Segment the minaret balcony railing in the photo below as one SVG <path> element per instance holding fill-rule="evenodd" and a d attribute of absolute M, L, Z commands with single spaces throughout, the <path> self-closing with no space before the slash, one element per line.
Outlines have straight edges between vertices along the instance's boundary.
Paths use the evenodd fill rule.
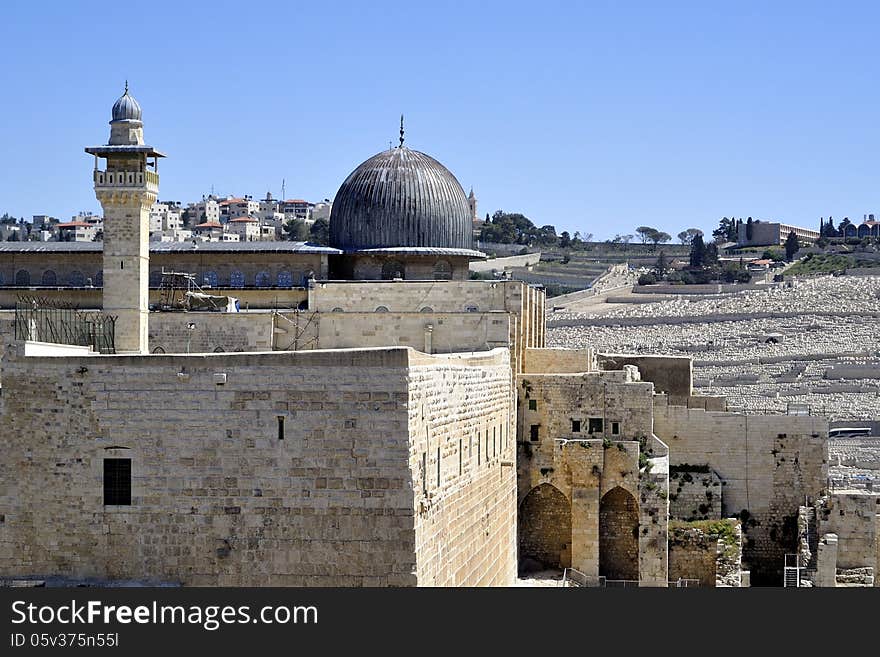
<path fill-rule="evenodd" d="M 150 171 L 106 171 L 94 170 L 94 182 L 95 188 L 129 189 L 144 189 L 151 191 L 158 192 L 159 177 L 157 173 Z"/>

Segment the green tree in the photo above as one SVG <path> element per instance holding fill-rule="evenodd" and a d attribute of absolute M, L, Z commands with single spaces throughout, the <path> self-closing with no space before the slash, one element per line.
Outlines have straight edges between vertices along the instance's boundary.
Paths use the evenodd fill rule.
<path fill-rule="evenodd" d="M 746 223 L 746 240 L 750 242 L 753 238 L 753 219 L 749 216 Z"/>
<path fill-rule="evenodd" d="M 569 233 L 567 231 L 563 231 L 560 235 L 559 240 L 559 244 L 560 248 L 570 248 L 572 245 L 572 240 Z"/>
<path fill-rule="evenodd" d="M 310 234 L 309 228 L 304 221 L 297 219 L 292 219 L 284 223 L 283 229 L 287 236 L 287 239 L 293 241 L 308 241 Z"/>
<path fill-rule="evenodd" d="M 797 236 L 794 231 L 791 231 L 786 238 L 785 245 L 786 261 L 791 262 L 800 247 Z"/>
<path fill-rule="evenodd" d="M 678 238 L 683 245 L 690 245 L 698 235 L 701 239 L 703 235 L 703 231 L 695 228 L 689 228 L 677 234 Z"/>
<path fill-rule="evenodd" d="M 312 225 L 309 230 L 310 237 L 310 241 L 323 246 L 329 245 L 330 241 L 330 226 L 328 220 L 320 217 Z"/>
<path fill-rule="evenodd" d="M 702 237 L 702 235 L 697 235 L 691 243 L 689 262 L 690 266 L 696 268 L 700 268 L 704 266 L 706 257 L 706 247 Z"/>

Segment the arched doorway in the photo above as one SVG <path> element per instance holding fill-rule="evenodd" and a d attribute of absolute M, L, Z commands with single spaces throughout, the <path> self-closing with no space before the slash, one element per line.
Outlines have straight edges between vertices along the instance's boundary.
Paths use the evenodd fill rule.
<path fill-rule="evenodd" d="M 562 569 L 571 566 L 571 507 L 567 498 L 556 487 L 545 483 L 536 487 L 529 492 L 520 505 L 518 526 L 519 564 L 521 572 L 532 572 L 545 569 Z"/>
<path fill-rule="evenodd" d="M 381 274 L 382 280 L 405 279 L 405 267 L 401 262 L 394 260 L 383 263 Z"/>
<path fill-rule="evenodd" d="M 606 493 L 600 501 L 599 520 L 599 574 L 609 579 L 628 580 L 639 580 L 638 550 L 639 512 L 637 503 L 632 494 L 618 486 Z"/>

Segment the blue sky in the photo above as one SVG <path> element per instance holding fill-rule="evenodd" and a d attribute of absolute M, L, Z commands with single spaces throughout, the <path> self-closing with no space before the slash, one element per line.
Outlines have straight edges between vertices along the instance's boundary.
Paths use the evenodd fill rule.
<path fill-rule="evenodd" d="M 870 3 L 786 2 L 387 2 L 97 2 L 4 2 L 0 11 L 4 51 L 0 138 L 5 161 L 0 178 L 0 214 L 70 216 L 80 210 L 99 210 L 91 188 L 91 161 L 82 148 L 107 141 L 110 108 L 127 80 L 144 110 L 146 141 L 170 156 L 160 164 L 161 198 L 189 201 L 209 192 L 278 196 L 284 177 L 288 197 L 330 198 L 352 168 L 396 139 L 400 112 L 406 114 L 407 144 L 439 159 L 479 198 L 481 214 L 499 209 L 523 212 L 535 222 L 606 238 L 648 224 L 674 234 L 692 225 L 710 231 L 722 215 L 750 216 L 814 226 L 821 215 L 860 221 L 864 213 L 880 211 L 878 104 L 878 5 Z"/>

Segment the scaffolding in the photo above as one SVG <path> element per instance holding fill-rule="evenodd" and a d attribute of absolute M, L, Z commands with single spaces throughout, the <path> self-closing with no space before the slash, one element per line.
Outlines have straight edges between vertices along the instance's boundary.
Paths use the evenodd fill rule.
<path fill-rule="evenodd" d="M 185 311 L 194 310 L 217 311 L 238 311 L 237 298 L 232 297 L 212 295 L 205 292 L 196 282 L 195 274 L 183 272 L 167 271 L 163 268 L 161 274 L 162 278 L 159 287 L 159 302 L 155 309 L 161 311 Z"/>

